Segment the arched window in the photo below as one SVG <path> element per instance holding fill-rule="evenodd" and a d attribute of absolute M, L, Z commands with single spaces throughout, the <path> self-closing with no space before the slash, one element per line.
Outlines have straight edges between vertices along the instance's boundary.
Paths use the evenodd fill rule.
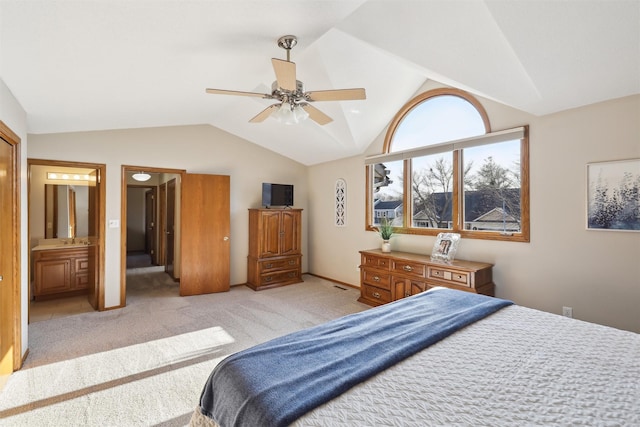
<path fill-rule="evenodd" d="M 456 232 L 465 237 L 501 240 L 529 241 L 528 142 L 527 127 L 492 132 L 487 114 L 479 101 L 466 92 L 454 89 L 438 89 L 421 94 L 407 103 L 399 112 L 390 125 L 385 140 L 383 154 L 367 158 L 367 216 L 369 229 L 380 223 L 381 218 L 388 218 L 399 233 L 434 235 L 443 231 Z"/>

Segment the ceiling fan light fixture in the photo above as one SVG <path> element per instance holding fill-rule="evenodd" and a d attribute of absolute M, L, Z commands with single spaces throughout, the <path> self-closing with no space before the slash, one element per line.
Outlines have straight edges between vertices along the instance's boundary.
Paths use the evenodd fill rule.
<path fill-rule="evenodd" d="M 132 178 L 137 181 L 142 182 L 148 181 L 151 177 L 151 175 L 147 173 L 141 171 L 132 175 Z"/>
<path fill-rule="evenodd" d="M 276 77 L 271 88 L 271 93 L 246 92 L 240 91 L 207 88 L 206 92 L 212 94 L 231 95 L 257 97 L 276 101 L 248 121 L 252 123 L 259 123 L 271 117 L 287 125 L 300 123 L 308 118 L 320 125 L 325 125 L 333 121 L 330 117 L 308 103 L 319 101 L 333 101 L 362 100 L 366 99 L 365 88 L 337 89 L 305 92 L 303 82 L 296 79 L 296 64 L 290 61 L 290 51 L 297 43 L 297 37 L 292 35 L 284 35 L 277 40 L 278 46 L 286 51 L 287 59 L 283 60 L 275 58 L 271 60 Z"/>
<path fill-rule="evenodd" d="M 307 119 L 309 116 L 308 112 L 302 107 L 304 106 L 300 104 L 296 104 L 293 110 L 293 115 L 295 123 L 299 123 Z"/>
<path fill-rule="evenodd" d="M 292 104 L 288 102 L 282 102 L 280 106 L 272 115 L 276 120 L 284 124 L 288 125 L 297 124 L 307 119 L 310 115 L 298 104 Z"/>

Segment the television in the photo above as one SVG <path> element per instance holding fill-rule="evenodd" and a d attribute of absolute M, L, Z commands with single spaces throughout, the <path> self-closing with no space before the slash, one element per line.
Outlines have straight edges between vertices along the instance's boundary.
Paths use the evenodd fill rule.
<path fill-rule="evenodd" d="M 294 200 L 294 186 L 289 184 L 262 183 L 262 205 L 266 207 L 275 206 L 283 206 L 288 207 L 293 206 Z"/>

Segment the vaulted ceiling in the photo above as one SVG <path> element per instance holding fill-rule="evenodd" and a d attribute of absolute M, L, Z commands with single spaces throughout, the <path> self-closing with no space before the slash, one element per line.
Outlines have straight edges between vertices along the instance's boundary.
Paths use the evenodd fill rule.
<path fill-rule="evenodd" d="M 0 0 L 0 77 L 26 111 L 30 134 L 197 124 L 207 123 L 307 165 L 360 154 L 380 134 L 403 104 L 430 78 L 536 115 L 543 115 L 597 102 L 640 93 L 640 0 L 551 1 L 461 0 L 327 0 L 143 1 Z M 335 120 L 322 127 L 310 120 L 297 125 L 284 125 L 271 118 L 257 124 L 247 121 L 274 102 L 267 99 L 205 94 L 205 87 L 268 93 L 275 77 L 270 58 L 286 59 L 286 52 L 277 46 L 276 40 L 285 33 L 298 36 L 298 44 L 291 52 L 291 60 L 297 64 L 297 75 L 307 90 L 365 87 L 368 99 L 356 101 L 320 102 L 312 104 Z"/>

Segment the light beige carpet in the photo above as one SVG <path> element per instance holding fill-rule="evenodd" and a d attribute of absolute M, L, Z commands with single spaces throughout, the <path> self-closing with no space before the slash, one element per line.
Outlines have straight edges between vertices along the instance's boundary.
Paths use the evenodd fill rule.
<path fill-rule="evenodd" d="M 142 272 L 127 276 L 127 307 L 117 310 L 87 313 L 35 323 L 29 326 L 29 355 L 22 369 L 11 376 L 0 396 L 0 426 L 187 426 L 206 379 L 215 365 L 229 354 L 287 333 L 315 325 L 343 315 L 364 310 L 369 307 L 357 302 L 359 291 L 306 275 L 303 283 L 256 292 L 244 286 L 233 287 L 230 292 L 191 297 L 178 297 L 178 286 L 163 272 Z"/>

